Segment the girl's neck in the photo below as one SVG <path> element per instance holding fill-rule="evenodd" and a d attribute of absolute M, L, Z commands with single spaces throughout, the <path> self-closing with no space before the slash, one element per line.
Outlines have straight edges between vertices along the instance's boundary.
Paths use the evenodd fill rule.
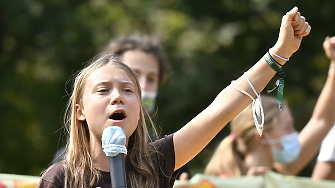
<path fill-rule="evenodd" d="M 250 167 L 255 167 L 259 166 L 268 167 L 271 169 L 273 166 L 273 160 L 271 148 L 268 144 L 258 144 L 254 146 L 252 150 L 245 155 L 244 166 L 245 164 L 245 173 L 247 172 Z"/>
<path fill-rule="evenodd" d="M 99 170 L 109 172 L 109 165 L 108 158 L 104 152 L 101 143 L 101 141 L 99 142 L 91 140 L 90 143 L 90 153 L 92 160 L 93 163 L 93 167 Z"/>

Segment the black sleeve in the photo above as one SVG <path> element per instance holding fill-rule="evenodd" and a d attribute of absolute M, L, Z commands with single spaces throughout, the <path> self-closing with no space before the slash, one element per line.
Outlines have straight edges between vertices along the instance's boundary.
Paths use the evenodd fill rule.
<path fill-rule="evenodd" d="M 64 187 L 64 183 L 65 177 L 63 164 L 61 163 L 57 163 L 53 165 L 52 165 L 49 169 L 44 172 L 41 178 L 39 183 L 38 188 L 62 188 Z"/>
<path fill-rule="evenodd" d="M 173 139 L 173 134 L 171 134 L 152 143 L 149 145 L 153 145 L 156 149 L 158 153 L 157 157 L 158 163 L 158 168 L 155 170 L 159 170 L 158 174 L 160 183 L 161 184 L 165 185 L 167 187 L 166 185 L 173 185 L 179 170 L 174 171 L 175 165 L 175 155 Z"/>

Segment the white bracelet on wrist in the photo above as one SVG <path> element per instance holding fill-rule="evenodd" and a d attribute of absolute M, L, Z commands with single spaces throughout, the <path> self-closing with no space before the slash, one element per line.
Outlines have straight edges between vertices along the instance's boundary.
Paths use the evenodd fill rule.
<path fill-rule="evenodd" d="M 275 56 L 283 60 L 288 61 L 289 61 L 289 58 L 286 58 L 278 55 L 271 51 L 271 47 L 269 50 L 269 52 L 270 54 Z"/>

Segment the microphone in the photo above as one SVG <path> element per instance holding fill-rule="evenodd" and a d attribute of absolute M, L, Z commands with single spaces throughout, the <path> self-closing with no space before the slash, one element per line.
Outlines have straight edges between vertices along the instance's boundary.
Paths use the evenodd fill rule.
<path fill-rule="evenodd" d="M 103 150 L 108 158 L 109 162 L 111 181 L 112 188 L 126 188 L 126 179 L 124 161 L 124 157 L 127 153 L 127 150 L 125 146 L 126 142 L 126 137 L 121 127 L 115 126 L 111 126 L 106 128 L 105 128 L 102 135 L 102 144 Z"/>

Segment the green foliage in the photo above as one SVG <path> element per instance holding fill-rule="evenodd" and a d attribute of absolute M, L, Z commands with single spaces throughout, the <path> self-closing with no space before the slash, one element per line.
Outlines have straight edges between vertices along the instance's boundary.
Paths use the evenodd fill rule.
<path fill-rule="evenodd" d="M 286 73 L 284 98 L 289 101 L 295 119 L 297 129 L 301 130 L 310 117 L 317 98 L 325 81 L 328 63 L 322 48 L 324 37 L 335 35 L 335 27 L 332 23 L 335 1 L 301 0 L 290 1 L 286 0 L 223 0 L 219 1 L 183 0 L 176 1 L 132 0 L 117 1 L 97 0 L 84 1 L 76 0 L 65 1 L 17 0 L 8 1 L 0 0 L 0 110 L 1 114 L 0 139 L 2 151 L 0 155 L 0 172 L 9 173 L 37 175 L 51 163 L 53 155 L 65 142 L 66 137 L 62 128 L 62 111 L 68 98 L 66 91 L 71 93 L 71 84 L 66 83 L 71 74 L 83 67 L 83 63 L 88 61 L 93 57 L 115 36 L 141 32 L 161 35 L 167 58 L 172 71 L 169 78 L 161 90 L 158 100 L 159 109 L 158 125 L 162 127 L 162 134 L 168 134 L 174 132 L 189 121 L 210 103 L 218 93 L 234 79 L 238 77 L 264 55 L 268 48 L 272 47 L 277 39 L 281 17 L 294 6 L 298 6 L 313 28 L 310 36 L 305 38 L 299 51 L 291 57 L 290 62 L 283 68 Z M 211 144 L 190 163 L 192 173 L 201 172 L 219 141 L 230 132 L 228 126 L 215 138 Z M 310 175 L 311 165 L 301 175 Z M 268 87 L 272 87 L 275 83 L 271 82 Z"/>

